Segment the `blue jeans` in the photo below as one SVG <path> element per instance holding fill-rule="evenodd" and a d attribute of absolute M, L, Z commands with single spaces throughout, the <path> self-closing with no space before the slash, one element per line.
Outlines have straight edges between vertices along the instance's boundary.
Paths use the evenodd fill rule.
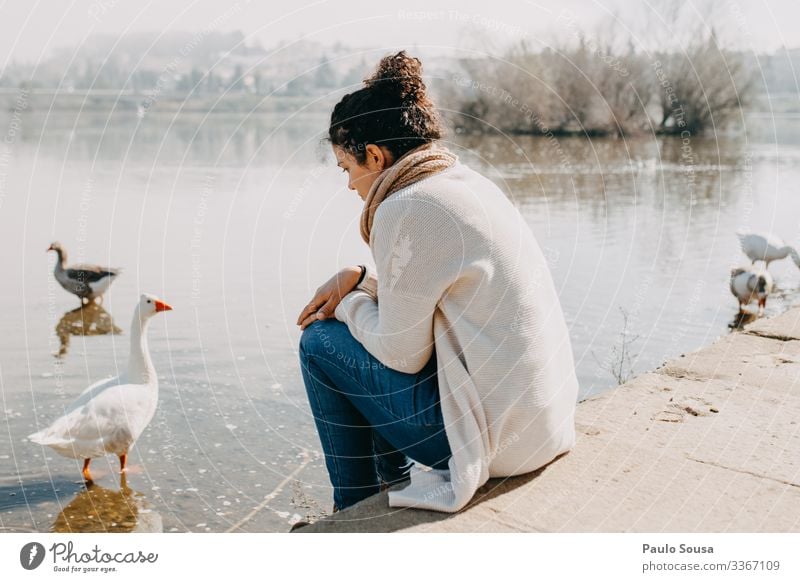
<path fill-rule="evenodd" d="M 408 458 L 430 467 L 446 470 L 451 453 L 442 418 L 437 377 L 436 353 L 418 374 L 409 374 L 390 369 L 373 356 L 351 334 L 346 324 L 331 318 L 313 322 L 303 330 L 299 348 L 302 373 L 334 492 L 334 503 L 337 509 L 343 509 L 380 491 L 381 481 L 391 484 L 407 479 L 411 464 Z"/>

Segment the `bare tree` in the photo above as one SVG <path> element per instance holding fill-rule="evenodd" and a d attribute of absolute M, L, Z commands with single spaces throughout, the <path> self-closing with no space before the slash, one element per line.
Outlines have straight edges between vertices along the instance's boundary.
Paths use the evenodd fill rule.
<path fill-rule="evenodd" d="M 741 53 L 721 49 L 717 42 L 716 36 L 712 33 L 709 37 L 688 48 L 685 53 L 667 53 L 660 55 L 659 61 L 662 65 L 661 72 L 656 71 L 661 109 L 660 130 L 667 133 L 679 133 L 687 131 L 693 134 L 711 128 L 723 126 L 745 106 L 751 102 L 756 88 L 755 78 Z"/>
<path fill-rule="evenodd" d="M 597 112 L 598 104 L 601 100 L 595 81 L 597 64 L 583 38 L 575 48 L 553 51 L 545 56 L 551 85 L 557 97 L 551 113 L 559 130 L 568 130 L 592 132 L 596 129 Z"/>
<path fill-rule="evenodd" d="M 631 39 L 624 47 L 614 46 L 616 42 L 622 37 L 621 33 L 610 26 L 597 35 L 598 57 L 605 67 L 596 76 L 599 91 L 603 98 L 608 117 L 604 125 L 608 132 L 620 135 L 645 129 L 649 124 L 648 106 L 654 95 L 654 84 L 645 55 L 637 51 Z"/>
<path fill-rule="evenodd" d="M 711 128 L 723 126 L 753 99 L 756 86 L 754 73 L 741 52 L 725 46 L 719 31 L 725 27 L 725 20 L 719 15 L 719 3 L 711 0 L 702 3 L 700 8 L 673 0 L 669 0 L 662 5 L 662 11 L 651 15 L 649 30 L 660 31 L 659 45 L 655 52 L 653 71 L 661 112 L 658 122 L 661 131 L 667 133 L 680 133 L 687 131 L 692 134 Z"/>
<path fill-rule="evenodd" d="M 618 19 L 612 18 L 593 35 L 586 35 L 572 20 L 559 30 L 559 40 L 537 50 L 523 39 L 497 59 L 471 59 L 465 64 L 466 74 L 473 84 L 469 91 L 460 90 L 453 104 L 464 114 L 460 124 L 474 131 L 494 127 L 503 131 L 533 133 L 571 133 L 575 132 L 624 134 L 642 130 L 654 125 L 660 133 L 695 133 L 726 124 L 752 100 L 756 88 L 754 75 L 745 55 L 724 46 L 710 21 L 724 29 L 724 19 L 718 16 L 717 3 L 712 0 L 701 1 L 700 6 L 667 0 L 656 9 L 650 5 L 642 13 L 647 33 L 638 35 L 626 28 L 622 30 Z"/>

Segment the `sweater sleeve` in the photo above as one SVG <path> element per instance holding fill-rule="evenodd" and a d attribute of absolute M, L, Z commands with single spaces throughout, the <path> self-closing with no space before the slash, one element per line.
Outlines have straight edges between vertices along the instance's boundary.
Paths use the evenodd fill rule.
<path fill-rule="evenodd" d="M 375 297 L 363 290 L 354 290 L 345 296 L 335 310 L 335 318 L 347 324 L 351 333 L 372 355 L 389 368 L 406 373 L 418 373 L 430 359 L 434 349 L 433 318 L 438 303 L 450 283 L 448 250 L 439 237 L 449 237 L 445 226 L 453 223 L 440 212 L 421 211 L 420 205 L 392 203 L 385 201 L 377 213 L 373 229 L 373 253 L 377 271 L 375 279 L 377 292 Z"/>
<path fill-rule="evenodd" d="M 366 269 L 366 273 L 363 280 L 356 288 L 364 291 L 374 299 L 377 301 L 377 275 L 374 269 L 369 265 L 365 265 Z"/>

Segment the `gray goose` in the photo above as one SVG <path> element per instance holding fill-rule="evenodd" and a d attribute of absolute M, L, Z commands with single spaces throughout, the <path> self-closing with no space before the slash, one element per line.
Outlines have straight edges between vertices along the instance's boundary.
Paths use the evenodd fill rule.
<path fill-rule="evenodd" d="M 739 313 L 743 313 L 745 305 L 757 300 L 759 305 L 758 316 L 763 315 L 767 299 L 772 290 L 774 285 L 772 275 L 766 270 L 761 270 L 752 266 L 741 268 L 735 268 L 731 270 L 730 287 L 731 292 L 737 299 L 739 303 Z"/>
<path fill-rule="evenodd" d="M 48 251 L 55 251 L 58 256 L 54 271 L 54 277 L 64 289 L 80 298 L 82 304 L 91 302 L 98 298 L 102 301 L 102 296 L 121 271 L 121 269 L 104 267 L 88 264 L 80 264 L 69 267 L 65 266 L 67 258 L 66 252 L 58 242 L 54 242 L 49 246 Z"/>

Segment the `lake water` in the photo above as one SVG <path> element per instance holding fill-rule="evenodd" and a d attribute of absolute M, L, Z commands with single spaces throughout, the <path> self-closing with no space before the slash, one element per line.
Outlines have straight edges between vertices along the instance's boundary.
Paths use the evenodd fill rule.
<path fill-rule="evenodd" d="M 0 118 L 0 151 L 0 273 L 0 527 L 7 531 L 286 531 L 293 520 L 329 510 L 331 492 L 301 378 L 296 352 L 300 332 L 293 322 L 315 288 L 342 266 L 370 260 L 358 233 L 361 202 L 320 143 L 325 117 L 241 117 L 118 113 L 114 116 L 36 111 L 11 124 L 9 111 Z M 746 263 L 734 234 L 740 226 L 773 232 L 800 245 L 800 122 L 754 116 L 744 134 L 681 141 L 673 138 L 601 139 L 455 135 L 450 144 L 465 161 L 500 184 L 525 216 L 549 260 L 571 332 L 583 397 L 615 386 L 615 361 L 618 376 L 646 371 L 728 333 L 738 307 L 728 289 L 729 267 Z M 97 485 L 87 491 L 81 483 L 79 464 L 28 442 L 25 437 L 53 419 L 87 384 L 126 367 L 131 313 L 140 291 L 156 293 L 176 308 L 153 321 L 149 342 L 160 381 L 159 410 L 130 456 L 131 472 L 121 488 L 114 457 L 93 461 Z M 92 335 L 81 335 L 77 301 L 52 280 L 53 254 L 44 250 L 58 239 L 75 260 L 125 268 L 94 315 Z M 800 302 L 800 271 L 786 260 L 771 267 L 779 288 L 766 307 L 769 316 Z"/>

